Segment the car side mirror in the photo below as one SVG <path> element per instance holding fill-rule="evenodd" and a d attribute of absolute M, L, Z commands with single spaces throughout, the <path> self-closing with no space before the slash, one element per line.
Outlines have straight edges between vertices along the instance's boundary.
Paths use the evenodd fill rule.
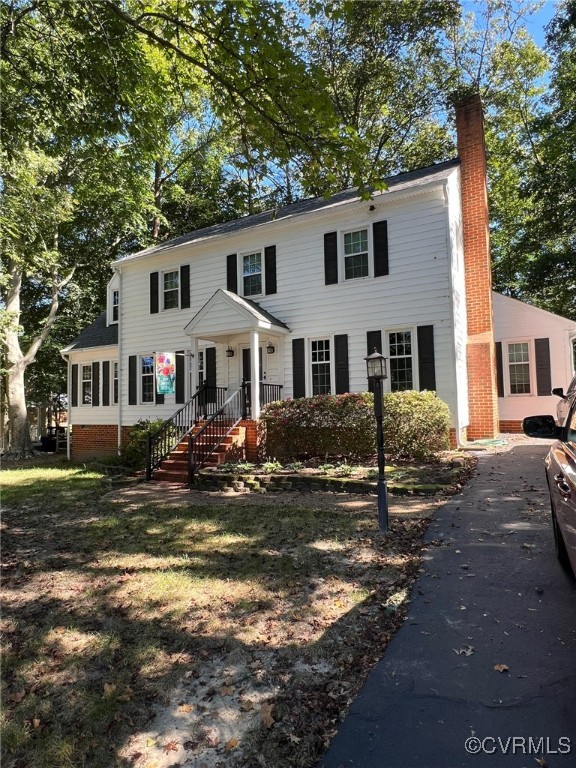
<path fill-rule="evenodd" d="M 552 395 L 555 395 L 563 399 L 565 398 L 565 395 L 562 387 L 558 387 L 560 388 L 553 388 L 551 391 Z"/>
<path fill-rule="evenodd" d="M 536 438 L 549 439 L 555 439 L 559 438 L 561 432 L 561 428 L 557 426 L 553 415 L 537 415 L 524 418 L 522 424 L 523 432 L 528 436 Z"/>

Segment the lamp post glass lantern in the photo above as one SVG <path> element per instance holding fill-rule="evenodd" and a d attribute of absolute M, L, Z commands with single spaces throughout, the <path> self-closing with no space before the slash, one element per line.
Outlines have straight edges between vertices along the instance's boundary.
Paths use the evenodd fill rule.
<path fill-rule="evenodd" d="M 385 473 L 385 465 L 383 431 L 383 381 L 388 378 L 386 358 L 375 350 L 374 352 L 365 358 L 366 364 L 368 381 L 373 385 L 375 418 L 377 423 L 377 449 L 378 471 L 377 492 L 379 533 L 386 535 L 388 531 L 388 510 L 387 489 Z"/>

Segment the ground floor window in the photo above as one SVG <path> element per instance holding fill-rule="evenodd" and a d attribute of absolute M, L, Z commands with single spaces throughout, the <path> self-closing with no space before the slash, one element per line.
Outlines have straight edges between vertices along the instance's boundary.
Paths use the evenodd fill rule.
<path fill-rule="evenodd" d="M 83 365 L 82 368 L 81 397 L 81 401 L 82 405 L 92 405 L 92 365 Z"/>
<path fill-rule="evenodd" d="M 413 335 L 412 330 L 401 330 L 388 333 L 389 358 L 390 374 L 390 385 L 391 391 L 398 391 L 411 390 L 415 388 L 413 342 Z"/>
<path fill-rule="evenodd" d="M 311 367 L 312 395 L 331 394 L 331 352 L 329 339 L 311 340 Z"/>
<path fill-rule="evenodd" d="M 530 379 L 530 359 L 529 342 L 508 342 L 507 349 L 508 366 L 510 390 L 510 395 L 523 394 L 530 394 L 531 390 Z"/>
<path fill-rule="evenodd" d="M 154 394 L 154 356 L 141 356 L 141 403 L 154 403 L 155 399 Z"/>
<path fill-rule="evenodd" d="M 113 404 L 117 404 L 119 400 L 119 379 L 118 374 L 119 370 L 117 361 L 112 363 L 113 379 L 112 383 L 113 385 L 112 390 L 113 388 Z"/>

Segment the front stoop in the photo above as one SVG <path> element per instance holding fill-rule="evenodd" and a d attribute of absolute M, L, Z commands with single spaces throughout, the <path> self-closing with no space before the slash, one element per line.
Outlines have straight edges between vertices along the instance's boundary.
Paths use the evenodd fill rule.
<path fill-rule="evenodd" d="M 188 483 L 188 439 L 184 439 L 172 452 L 169 457 L 161 462 L 159 467 L 152 472 L 152 480 L 174 483 Z M 244 459 L 246 435 L 246 428 L 240 425 L 233 428 L 225 438 L 215 452 L 209 455 L 203 466 L 217 466 L 228 460 L 238 461 Z"/>

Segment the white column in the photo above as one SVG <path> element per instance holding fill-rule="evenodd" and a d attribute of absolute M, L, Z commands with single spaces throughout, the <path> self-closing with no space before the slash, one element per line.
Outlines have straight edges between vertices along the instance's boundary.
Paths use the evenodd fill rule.
<path fill-rule="evenodd" d="M 259 419 L 260 413 L 260 394 L 259 385 L 260 381 L 259 358 L 259 335 L 258 331 L 252 331 L 251 336 L 251 418 L 255 420 Z"/>

